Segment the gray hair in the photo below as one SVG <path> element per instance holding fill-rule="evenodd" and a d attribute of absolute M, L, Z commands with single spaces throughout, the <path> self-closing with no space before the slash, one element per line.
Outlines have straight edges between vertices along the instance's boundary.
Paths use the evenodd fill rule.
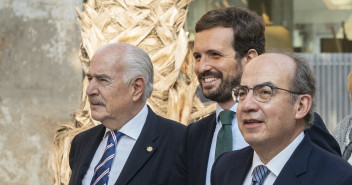
<path fill-rule="evenodd" d="M 124 79 L 125 83 L 129 83 L 135 78 L 138 76 L 142 76 L 144 78 L 145 82 L 145 89 L 142 97 L 144 101 L 149 98 L 153 90 L 153 66 L 150 58 L 148 54 L 143 50 L 138 47 L 128 44 L 124 43 L 120 43 L 120 44 L 125 46 L 126 49 L 124 57 L 125 66 L 125 70 Z"/>
<path fill-rule="evenodd" d="M 124 83 L 128 84 L 134 79 L 139 76 L 143 77 L 145 81 L 145 88 L 143 93 L 142 98 L 145 101 L 149 98 L 153 90 L 153 76 L 154 78 L 153 66 L 151 60 L 149 56 L 145 51 L 140 48 L 136 46 L 125 43 L 113 43 L 105 45 L 98 50 L 104 50 L 105 48 L 113 46 L 114 47 L 118 47 L 123 48 L 123 52 L 117 54 L 120 58 L 120 60 L 124 63 L 125 67 L 124 76 Z"/>
<path fill-rule="evenodd" d="M 308 113 L 304 118 L 305 119 L 306 127 L 307 128 L 311 127 L 314 123 L 313 122 L 315 105 L 316 81 L 314 73 L 307 60 L 302 56 L 298 54 L 292 52 L 281 50 L 276 49 L 272 49 L 266 52 L 269 53 L 276 53 L 284 55 L 289 57 L 293 59 L 296 65 L 295 73 L 294 78 L 292 82 L 292 90 L 301 94 L 308 94 L 311 96 L 312 100 L 312 105 Z M 291 94 L 291 101 L 289 101 L 293 104 L 297 99 L 299 95 L 297 94 Z"/>

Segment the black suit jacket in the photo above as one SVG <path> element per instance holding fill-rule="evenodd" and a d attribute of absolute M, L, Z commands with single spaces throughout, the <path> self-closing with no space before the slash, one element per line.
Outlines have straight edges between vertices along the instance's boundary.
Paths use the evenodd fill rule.
<path fill-rule="evenodd" d="M 184 137 L 180 147 L 178 156 L 176 158 L 176 164 L 173 170 L 172 175 L 170 179 L 170 185 L 205 185 L 208 161 L 212 139 L 216 124 L 216 114 L 214 113 L 207 117 L 189 125 L 186 129 L 185 137 Z M 312 141 L 321 147 L 328 151 L 337 155 L 341 156 L 341 152 L 338 144 L 334 137 L 330 134 L 326 128 L 324 123 L 318 114 L 314 113 L 314 120 L 315 124 L 311 128 L 306 130 L 305 133 L 311 137 Z"/>
<path fill-rule="evenodd" d="M 116 185 L 128 185 L 167 184 L 170 176 L 172 166 L 174 165 L 174 157 L 182 137 L 184 134 L 185 126 L 181 124 L 161 117 L 157 115 L 148 107 L 149 111 L 145 124 L 122 170 L 120 175 L 117 180 Z M 98 125 L 77 135 L 72 142 L 69 158 L 69 162 L 72 172 L 69 184 L 72 185 L 82 185 L 82 180 L 88 169 L 96 151 L 103 137 L 106 128 L 102 125 Z M 148 153 L 145 149 L 149 146 L 153 146 L 153 151 Z"/>
<path fill-rule="evenodd" d="M 311 142 L 308 136 L 305 137 L 296 149 L 285 165 L 273 185 L 352 185 L 352 166 L 341 158 L 324 150 Z M 211 185 L 242 185 L 252 165 L 253 154 L 253 150 L 250 146 L 240 150 L 226 153 L 220 156 L 214 163 L 211 176 Z"/>

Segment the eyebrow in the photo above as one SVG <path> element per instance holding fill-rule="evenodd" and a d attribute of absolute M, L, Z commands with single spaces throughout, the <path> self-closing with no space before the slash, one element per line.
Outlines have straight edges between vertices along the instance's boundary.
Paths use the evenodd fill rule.
<path fill-rule="evenodd" d="M 200 53 L 198 52 L 193 52 L 193 57 L 195 57 L 195 55 L 200 55 Z"/>
<path fill-rule="evenodd" d="M 215 52 L 216 53 L 223 53 L 221 52 L 223 51 L 214 49 L 210 49 L 205 51 L 206 54 L 210 54 Z M 200 54 L 199 52 L 193 52 L 193 56 L 197 55 L 201 55 Z"/>
<path fill-rule="evenodd" d="M 258 84 L 254 85 L 253 87 L 260 85 L 266 85 L 277 86 L 275 84 L 269 81 L 266 82 L 265 82 Z M 242 85 L 240 86 L 244 86 L 249 87 L 247 85 Z"/>
<path fill-rule="evenodd" d="M 95 74 L 93 75 L 89 73 L 87 73 L 86 76 L 89 77 L 94 77 L 100 79 L 106 78 L 104 79 L 110 79 L 110 77 L 108 75 L 104 74 Z"/>
<path fill-rule="evenodd" d="M 268 85 L 275 86 L 275 84 L 269 81 L 265 82 L 258 84 L 256 85 Z"/>

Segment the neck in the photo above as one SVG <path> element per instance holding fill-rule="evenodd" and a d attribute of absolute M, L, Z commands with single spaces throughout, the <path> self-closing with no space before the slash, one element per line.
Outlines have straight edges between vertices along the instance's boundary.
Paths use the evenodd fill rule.
<path fill-rule="evenodd" d="M 126 108 L 126 111 L 122 114 L 121 114 L 117 117 L 113 119 L 108 119 L 101 122 L 103 125 L 111 130 L 119 130 L 129 121 L 133 118 L 141 111 L 145 104 L 145 102 L 143 103 L 141 103 L 133 105 L 133 107 Z"/>
<path fill-rule="evenodd" d="M 236 102 L 231 99 L 231 100 L 224 102 L 217 102 L 220 107 L 226 110 L 228 110 L 235 105 Z"/>
<path fill-rule="evenodd" d="M 288 140 L 286 140 L 282 139 L 280 143 L 272 144 L 276 142 L 273 142 L 259 143 L 255 145 L 251 145 L 251 146 L 256 152 L 263 163 L 265 164 L 269 163 L 272 159 L 282 151 L 293 142 L 296 137 L 303 131 L 303 129 L 301 130 L 297 130 L 293 133 L 292 137 Z"/>

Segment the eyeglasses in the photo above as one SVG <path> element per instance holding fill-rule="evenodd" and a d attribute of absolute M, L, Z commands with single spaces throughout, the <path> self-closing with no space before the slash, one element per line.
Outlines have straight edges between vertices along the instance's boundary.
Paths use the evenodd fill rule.
<path fill-rule="evenodd" d="M 238 85 L 233 88 L 232 91 L 232 96 L 235 102 L 243 102 L 246 97 L 248 94 L 250 89 L 252 89 L 255 99 L 259 102 L 265 103 L 269 101 L 270 101 L 271 98 L 273 94 L 274 89 L 277 89 L 289 92 L 295 94 L 300 94 L 302 93 L 297 93 L 289 90 L 280 88 L 272 85 L 263 84 L 260 84 L 256 85 L 252 88 L 247 87 L 247 86 Z"/>

